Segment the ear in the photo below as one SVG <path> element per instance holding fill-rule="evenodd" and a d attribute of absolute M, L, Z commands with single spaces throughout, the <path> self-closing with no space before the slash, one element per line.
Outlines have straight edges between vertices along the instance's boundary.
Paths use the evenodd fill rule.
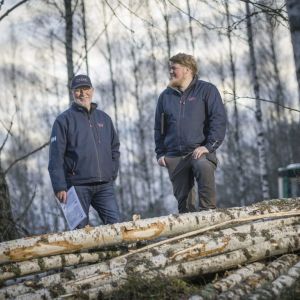
<path fill-rule="evenodd" d="M 188 74 L 192 74 L 192 70 L 190 68 L 186 67 L 185 68 L 185 73 Z"/>

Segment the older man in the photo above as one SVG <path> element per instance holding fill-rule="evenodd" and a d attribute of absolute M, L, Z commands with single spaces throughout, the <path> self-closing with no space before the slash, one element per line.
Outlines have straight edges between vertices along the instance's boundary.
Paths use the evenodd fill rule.
<path fill-rule="evenodd" d="M 83 208 L 88 217 L 80 223 L 77 228 L 82 228 L 89 223 L 88 215 L 90 204 L 97 211 L 104 224 L 108 224 L 115 223 L 120 221 L 120 216 L 112 182 L 116 179 L 118 173 L 120 152 L 119 151 L 119 140 L 114 128 L 111 118 L 105 113 L 97 108 L 97 104 L 92 102 L 94 91 L 90 78 L 85 75 L 77 75 L 72 80 L 71 85 L 74 101 L 69 109 L 65 111 L 57 117 L 52 128 L 48 168 L 54 192 L 60 202 L 66 203 L 67 199 L 67 190 L 72 186 L 74 186 Z"/>
<path fill-rule="evenodd" d="M 170 58 L 170 79 L 169 86 L 163 91 L 159 97 L 156 110 L 155 123 L 155 134 L 156 152 L 159 165 L 168 168 L 170 179 L 173 185 L 174 194 L 178 202 L 178 209 L 180 213 L 195 211 L 197 208 L 193 194 L 194 180 L 196 179 L 198 187 L 199 205 L 200 210 L 212 209 L 216 208 L 216 200 L 215 179 L 214 175 L 217 164 L 216 151 L 224 139 L 226 127 L 226 117 L 223 103 L 217 88 L 212 84 L 198 79 L 197 74 L 198 70 L 195 58 L 192 56 L 184 53 L 180 53 Z"/>

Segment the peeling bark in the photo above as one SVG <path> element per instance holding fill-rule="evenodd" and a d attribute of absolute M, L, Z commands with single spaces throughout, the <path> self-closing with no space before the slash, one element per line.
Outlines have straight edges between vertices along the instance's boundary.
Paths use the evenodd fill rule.
<path fill-rule="evenodd" d="M 122 251 L 109 251 L 105 252 L 86 253 L 70 254 L 64 254 L 55 256 L 36 259 L 31 260 L 22 262 L 7 264 L 0 267 L 0 282 L 5 280 L 27 275 L 37 273 L 48 271 L 53 269 L 57 269 L 62 268 L 67 266 L 71 266 L 86 263 L 94 263 L 102 260 L 111 258 L 122 254 Z"/>
<path fill-rule="evenodd" d="M 250 293 L 255 289 L 259 288 L 265 283 L 276 278 L 282 274 L 288 271 L 289 268 L 297 262 L 299 258 L 293 254 L 285 255 L 272 262 L 263 269 L 250 276 L 240 284 L 236 285 L 233 289 L 219 295 L 218 299 L 222 300 L 229 299 L 239 299 Z"/>
<path fill-rule="evenodd" d="M 293 212 L 300 208 L 300 203 L 299 199 L 294 199 L 280 200 L 276 200 L 266 201 L 247 207 L 224 209 L 219 209 L 210 211 L 177 215 L 172 215 L 161 217 L 96 227 L 88 227 L 79 230 L 26 238 L 5 242 L 0 244 L 0 264 L 8 262 L 29 260 L 29 259 L 79 251 L 117 245 L 121 243 L 130 243 L 134 241 L 147 240 L 152 240 L 159 237 L 163 237 L 174 236 L 201 229 L 224 222 L 254 215 L 269 216 L 273 213 Z"/>
<path fill-rule="evenodd" d="M 156 270 L 145 273 L 142 275 L 150 279 L 160 275 L 179 278 L 184 278 L 197 276 L 229 269 L 238 266 L 238 265 L 262 259 L 268 256 L 279 255 L 294 247 L 298 248 L 299 241 L 299 237 L 291 239 L 285 239 L 281 240 L 281 248 L 276 247 L 270 242 L 266 242 L 262 244 L 260 248 L 254 246 L 248 248 L 249 253 L 251 253 L 251 257 L 242 250 L 238 250 L 225 254 L 218 255 L 210 258 L 205 258 L 190 262 L 172 265 L 162 270 Z M 106 282 L 104 285 L 97 284 L 99 286 L 85 291 L 78 289 L 81 294 L 86 296 L 90 299 L 97 299 L 97 295 L 104 293 L 104 294 L 109 293 L 119 288 L 122 283 L 120 282 L 114 290 L 114 283 L 118 280 L 115 278 L 109 283 Z M 126 279 L 126 277 L 122 277 L 122 281 Z M 71 295 L 77 293 L 65 293 Z M 41 296 L 46 294 L 40 294 Z"/>
<path fill-rule="evenodd" d="M 280 295 L 282 295 L 288 288 L 292 287 L 295 282 L 300 279 L 300 261 L 298 261 L 293 267 L 288 270 L 287 274 L 282 275 L 272 282 L 266 285 L 265 284 L 263 288 L 256 289 L 254 293 L 248 296 L 248 299 L 251 300 L 262 299 L 260 300 L 267 299 L 280 299 Z"/>
<path fill-rule="evenodd" d="M 276 255 L 299 249 L 300 245 L 300 226 L 282 226 L 274 230 L 268 230 L 260 228 L 260 231 L 255 229 L 255 225 L 257 228 L 263 224 L 256 223 L 251 225 L 245 225 L 234 228 L 230 228 L 207 236 L 190 239 L 174 245 L 164 245 L 150 252 L 136 254 L 130 257 L 125 255 L 111 260 L 107 262 L 96 264 L 86 267 L 70 270 L 68 274 L 56 274 L 43 278 L 39 281 L 35 282 L 28 286 L 28 283 L 8 287 L 4 289 L 0 290 L 0 297 L 5 294 L 14 297 L 18 295 L 31 292 L 43 297 L 51 291 L 59 289 L 65 294 L 76 293 L 81 291 L 83 287 L 95 288 L 99 287 L 99 291 L 106 292 L 103 286 L 109 287 L 113 287 L 115 282 L 119 280 L 124 280 L 129 276 L 133 274 L 140 274 L 152 278 L 160 274 L 173 277 L 188 277 L 225 270 L 246 263 L 258 260 L 269 256 Z M 196 245 L 203 245 L 196 249 L 184 251 L 182 249 L 191 245 Z M 273 223 L 277 222 L 277 226 L 280 226 L 280 222 L 274 221 L 262 222 L 266 228 L 266 223 Z M 35 292 L 33 287 L 44 288 Z M 247 229 L 250 233 L 246 234 Z"/>
<path fill-rule="evenodd" d="M 265 265 L 262 263 L 257 262 L 248 265 L 242 268 L 238 269 L 226 277 L 214 283 L 205 285 L 205 286 L 201 291 L 199 295 L 193 295 L 193 299 L 197 300 L 212 299 L 216 299 L 218 294 L 221 292 L 224 292 L 241 282 L 246 278 L 253 274 L 255 272 L 262 269 Z"/>

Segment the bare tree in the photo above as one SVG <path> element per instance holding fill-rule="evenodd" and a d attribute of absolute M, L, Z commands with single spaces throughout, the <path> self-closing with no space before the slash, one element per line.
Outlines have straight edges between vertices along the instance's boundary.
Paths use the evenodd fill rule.
<path fill-rule="evenodd" d="M 294 52 L 295 63 L 296 69 L 296 73 L 298 84 L 298 91 L 299 101 L 300 99 L 300 21 L 299 23 L 300 17 L 300 2 L 297 0 L 286 0 L 287 9 L 288 13 L 292 41 Z"/>
<path fill-rule="evenodd" d="M 262 193 L 263 199 L 269 199 L 270 195 L 269 190 L 268 176 L 266 158 L 266 153 L 264 133 L 262 112 L 261 108 L 260 93 L 260 89 L 258 77 L 257 72 L 257 66 L 255 54 L 254 49 L 253 34 L 251 16 L 250 7 L 248 2 L 246 2 L 247 26 L 247 30 L 248 42 L 250 54 L 250 65 L 252 76 L 253 87 L 256 100 L 256 110 L 255 114 L 257 125 L 257 142 L 259 157 L 259 164 L 261 181 Z"/>
<path fill-rule="evenodd" d="M 82 24 L 83 30 L 84 46 L 85 54 L 86 72 L 88 76 L 89 74 L 89 70 L 88 53 L 88 37 L 87 33 L 86 16 L 85 1 L 83 0 L 81 0 L 82 16 Z"/>
<path fill-rule="evenodd" d="M 230 13 L 228 0 L 226 0 L 225 3 L 226 18 L 227 30 L 227 36 L 229 47 L 229 52 L 230 72 L 232 87 L 232 93 L 234 104 L 234 122 L 233 129 L 234 143 L 233 143 L 236 155 L 237 165 L 237 175 L 239 196 L 238 197 L 240 200 L 240 205 L 243 206 L 245 205 L 245 179 L 242 155 L 241 143 L 240 138 L 240 121 L 238 108 L 237 104 L 236 93 L 236 67 L 234 59 L 232 37 L 230 23 L 231 23 L 230 18 Z"/>
<path fill-rule="evenodd" d="M 117 98 L 117 90 L 115 76 L 113 68 L 113 56 L 111 46 L 110 36 L 109 35 L 107 23 L 106 8 L 106 1 L 104 0 L 102 2 L 103 13 L 104 33 L 105 31 L 106 47 L 107 55 L 105 55 L 109 68 L 110 82 L 111 86 L 111 90 L 113 102 L 114 112 L 114 118 L 116 130 L 118 135 L 119 135 L 120 131 L 119 130 L 118 107 Z M 125 204 L 123 190 L 123 178 L 122 167 L 120 164 L 119 171 L 119 177 L 120 187 L 119 192 L 120 196 L 120 200 L 119 202 L 122 210 L 123 212 L 125 208 L 124 206 Z"/>
<path fill-rule="evenodd" d="M 65 20 L 65 45 L 66 57 L 67 67 L 68 83 L 69 99 L 70 104 L 73 100 L 72 92 L 70 86 L 71 81 L 74 75 L 73 54 L 73 17 L 72 4 L 72 0 L 64 0 L 65 14 L 64 16 Z"/>

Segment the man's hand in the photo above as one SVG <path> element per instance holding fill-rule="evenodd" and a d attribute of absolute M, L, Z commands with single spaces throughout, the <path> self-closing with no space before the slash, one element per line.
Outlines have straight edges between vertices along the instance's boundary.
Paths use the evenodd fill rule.
<path fill-rule="evenodd" d="M 194 159 L 198 159 L 203 155 L 209 153 L 208 149 L 204 146 L 200 146 L 196 148 L 193 152 L 192 156 Z"/>
<path fill-rule="evenodd" d="M 55 194 L 58 200 L 62 203 L 66 204 L 67 200 L 67 192 L 65 191 L 61 191 L 59 192 L 58 192 Z"/>
<path fill-rule="evenodd" d="M 158 164 L 163 167 L 166 167 L 165 157 L 163 156 L 158 159 Z"/>

